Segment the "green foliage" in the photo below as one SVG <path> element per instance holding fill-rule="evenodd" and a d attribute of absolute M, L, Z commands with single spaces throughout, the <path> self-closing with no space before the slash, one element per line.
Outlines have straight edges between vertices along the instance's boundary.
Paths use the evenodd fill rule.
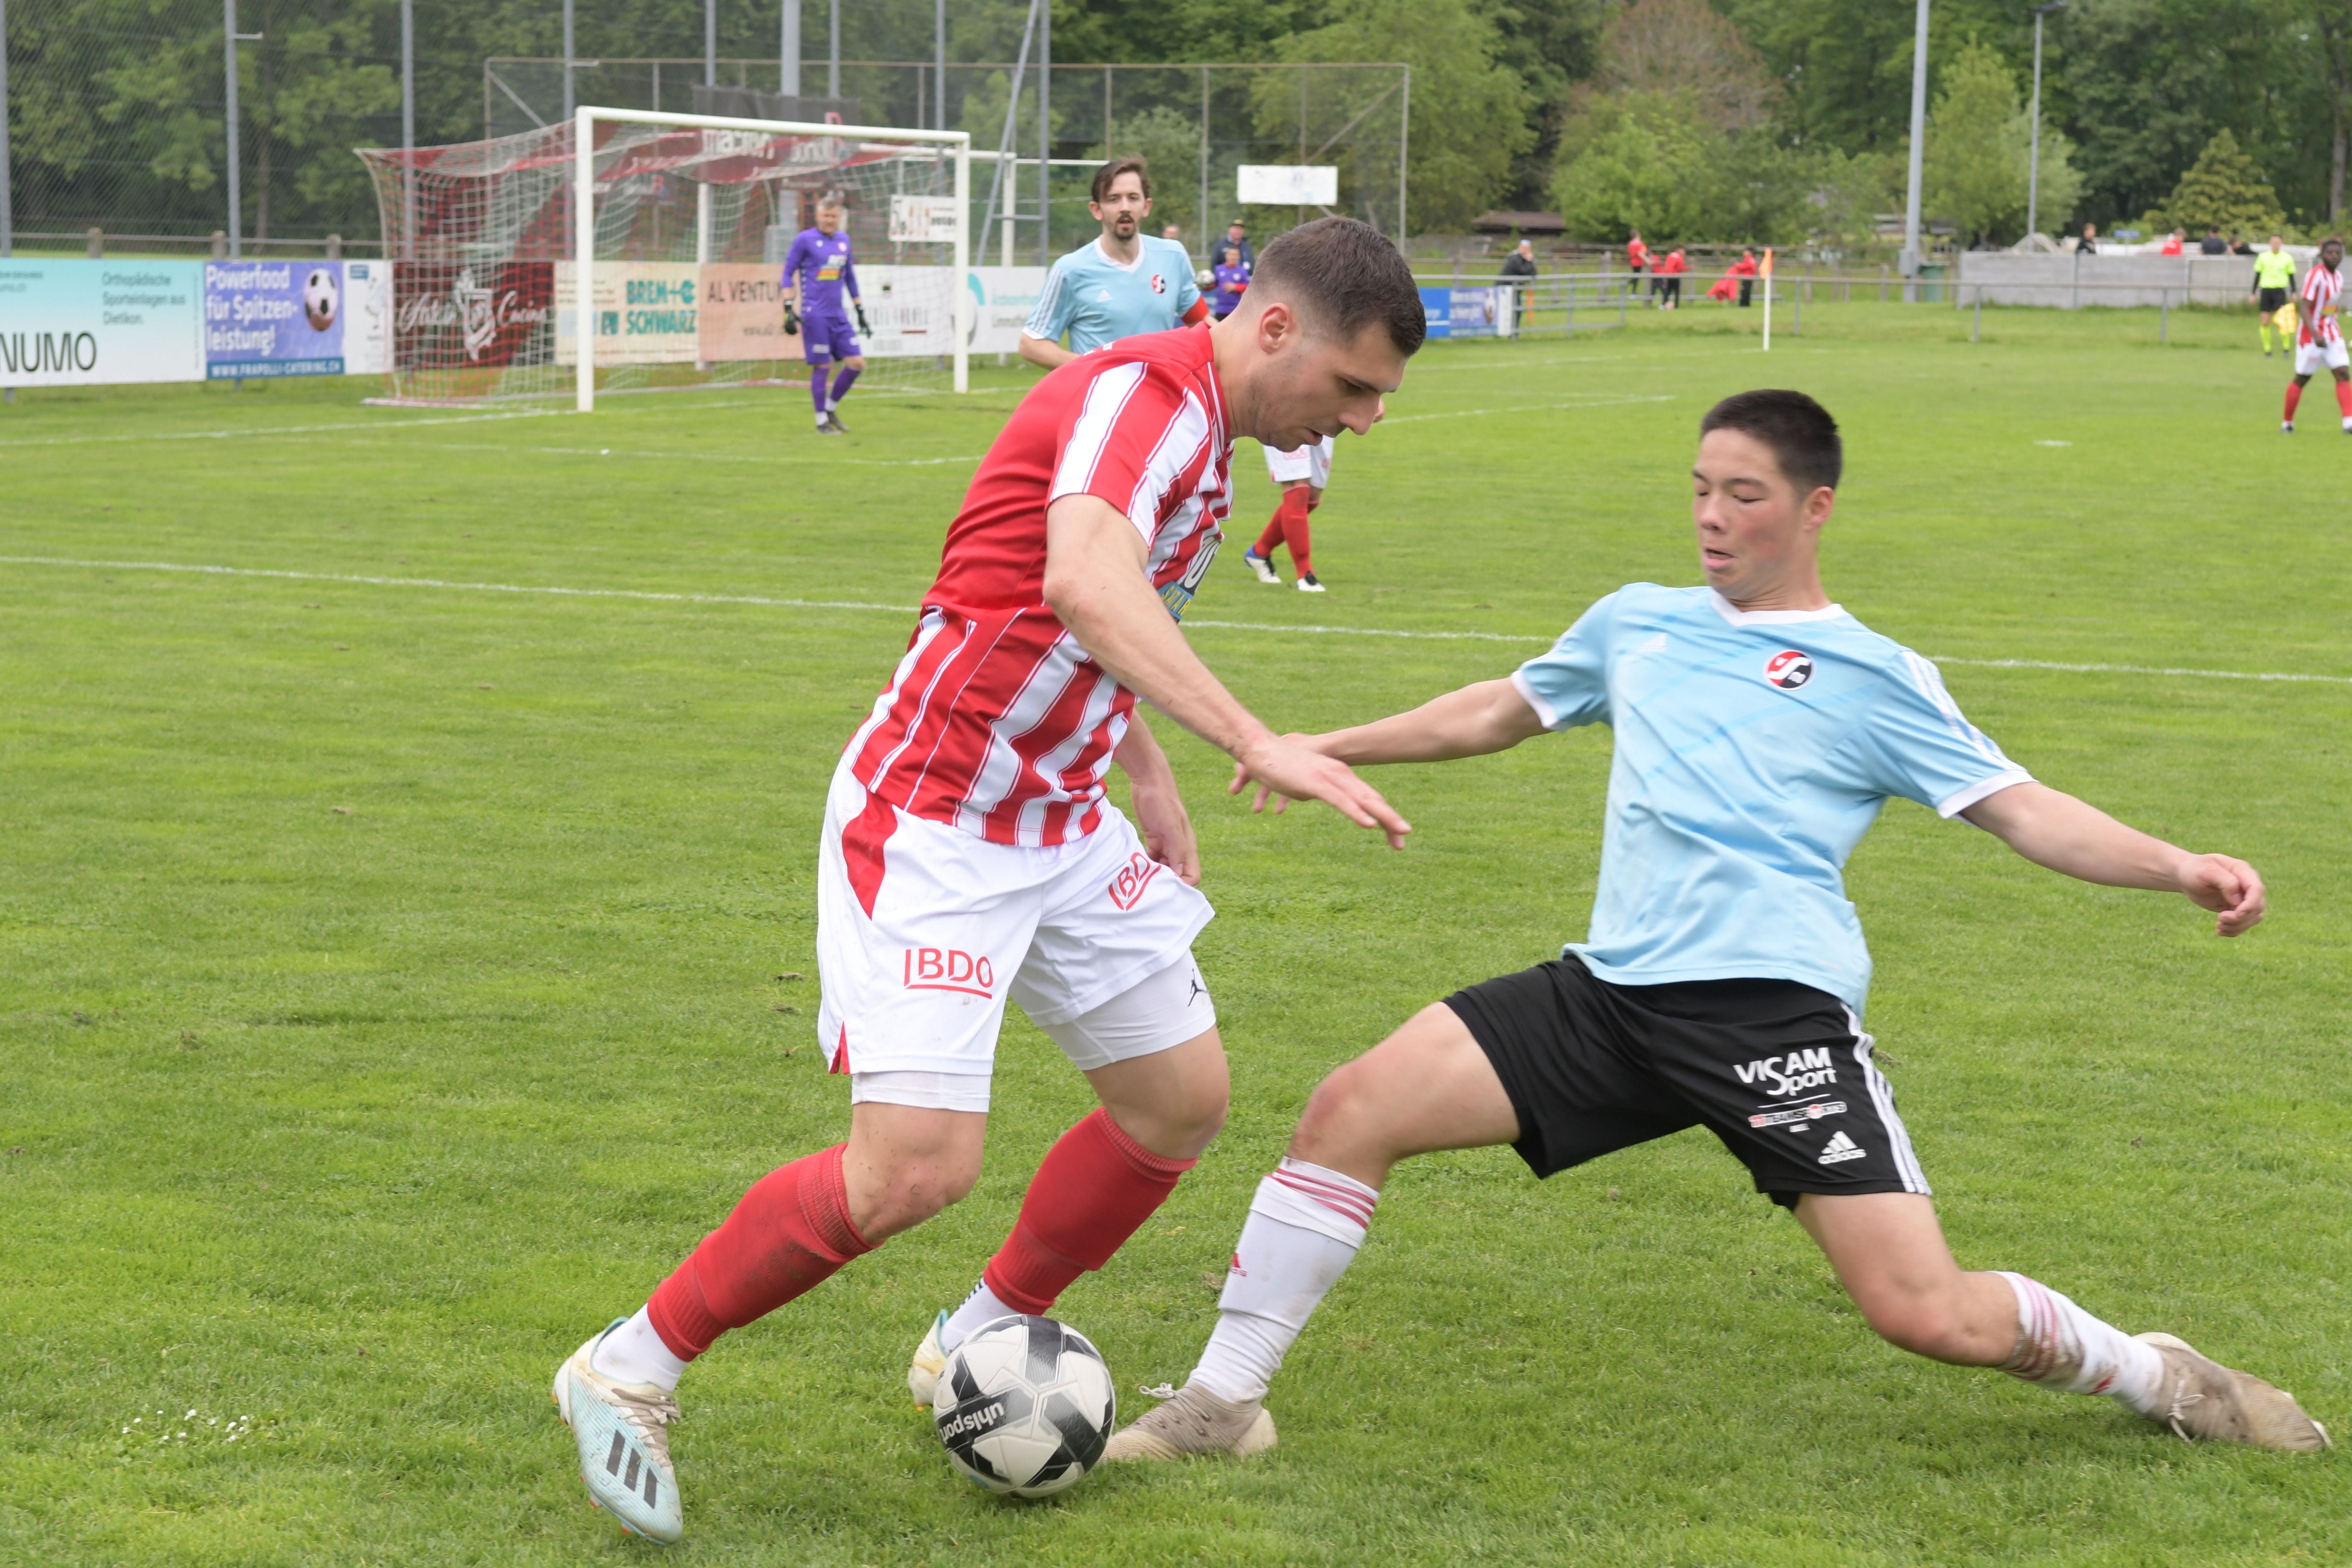
<path fill-rule="evenodd" d="M 1276 52 L 1284 61 L 1402 61 L 1412 66 L 1408 182 L 1411 227 L 1419 232 L 1459 232 L 1509 187 L 1515 158 L 1534 142 L 1537 134 L 1527 120 L 1531 98 L 1522 78 L 1498 61 L 1503 41 L 1493 14 L 1475 0 L 1330 0 L 1325 26 L 1282 40 Z"/>
<path fill-rule="evenodd" d="M 2225 128 L 2209 142 L 2194 165 L 2182 177 L 2165 207 L 2171 224 L 2196 237 L 2210 226 L 2225 233 L 2255 234 L 2278 230 L 2285 220 L 2275 193 L 2254 161 L 2242 151 L 2233 134 Z"/>
<path fill-rule="evenodd" d="M 1963 244 L 1983 241 L 2005 243 L 2021 235 L 2028 205 L 2032 142 L 2030 110 L 2020 101 L 2015 79 L 2008 64 L 1990 47 L 1970 43 L 1945 70 L 1931 114 L 1923 166 L 1924 201 L 1932 214 L 1953 220 Z M 2036 220 L 2046 233 L 2063 227 L 2079 198 L 2082 182 L 2073 167 L 2071 144 L 2056 129 L 2045 125 L 2042 140 Z"/>

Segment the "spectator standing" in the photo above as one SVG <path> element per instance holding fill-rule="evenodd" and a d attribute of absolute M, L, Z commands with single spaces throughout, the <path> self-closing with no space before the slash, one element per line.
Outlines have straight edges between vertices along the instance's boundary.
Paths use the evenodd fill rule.
<path fill-rule="evenodd" d="M 2221 237 L 2217 226 L 2210 226 L 2200 244 L 2200 254 L 2206 256 L 2222 256 L 2230 254 L 2230 246 Z"/>
<path fill-rule="evenodd" d="M 2182 231 L 2176 228 L 2167 237 L 2160 247 L 2159 255 L 2168 258 L 2182 256 L 2184 247 Z"/>
<path fill-rule="evenodd" d="M 1213 314 L 1221 321 L 1237 307 L 1249 281 L 1249 271 L 1241 259 L 1241 250 L 1228 244 L 1223 250 L 1221 262 L 1213 270 L 1213 285 L 1211 300 Z"/>
<path fill-rule="evenodd" d="M 1649 268 L 1651 258 L 1649 249 L 1638 229 L 1633 229 L 1626 247 L 1627 264 L 1632 277 L 1628 291 L 1638 291 L 1643 280 L 1643 274 Z M 1654 294 L 1654 280 L 1652 289 Z"/>
<path fill-rule="evenodd" d="M 1669 252 L 1664 261 L 1658 264 L 1658 281 L 1663 287 L 1662 310 L 1677 310 L 1681 294 L 1682 275 L 1687 270 L 1688 263 L 1683 249 L 1678 247 Z"/>
<path fill-rule="evenodd" d="M 1750 308 L 1753 282 L 1759 269 L 1753 250 L 1744 250 L 1741 258 L 1732 266 L 1727 276 L 1738 278 L 1738 303 L 1740 308 Z"/>
<path fill-rule="evenodd" d="M 1513 291 L 1517 324 L 1523 327 L 1532 322 L 1532 283 L 1539 275 L 1532 241 L 1522 238 L 1503 263 L 1498 276 Z"/>
<path fill-rule="evenodd" d="M 2077 246 L 2077 253 L 2083 255 L 2095 254 L 2097 250 L 2096 238 L 2097 232 L 2095 223 L 2085 223 Z"/>
<path fill-rule="evenodd" d="M 1245 272 L 1254 270 L 1255 253 L 1246 237 L 1244 220 L 1238 216 L 1231 222 L 1222 247 L 1238 249 L 1241 258 L 1241 264 Z"/>

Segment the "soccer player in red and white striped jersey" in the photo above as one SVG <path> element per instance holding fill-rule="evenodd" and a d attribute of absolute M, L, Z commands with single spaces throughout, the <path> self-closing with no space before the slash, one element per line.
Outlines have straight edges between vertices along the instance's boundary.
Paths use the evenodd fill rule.
<path fill-rule="evenodd" d="M 1424 336 L 1423 310 L 1407 263 L 1374 228 L 1327 217 L 1270 244 L 1239 309 L 1217 324 L 1125 339 L 1060 365 L 1028 394 L 986 456 L 955 519 L 906 655 L 845 750 L 830 787 L 819 864 L 820 1039 L 852 1087 L 849 1139 L 764 1176 L 635 1313 L 589 1340 L 556 1373 L 556 1399 L 574 1435 L 591 1497 L 634 1531 L 673 1541 L 683 1530 L 666 1436 L 679 1374 L 717 1339 L 806 1291 L 858 1255 L 961 1199 L 979 1174 L 995 1043 L 1008 996 L 1064 1048 L 1101 1100 L 1044 1158 L 1012 1233 L 961 1309 L 938 1313 L 908 1379 L 927 1404 L 945 1357 L 976 1326 L 1011 1312 L 1044 1314 L 1079 1273 L 1100 1268 L 1165 1199 L 1223 1121 L 1228 1078 L 1210 999 L 1190 949 L 1209 917 L 1193 833 L 1166 758 L 1136 709 L 1139 697 L 1289 795 L 1322 800 L 1400 846 L 1409 825 L 1345 765 L 1275 734 L 1233 698 L 1190 648 L 1177 624 L 1209 567 L 1228 510 L 1231 443 L 1242 434 L 1282 450 L 1371 426 Z M 1112 763 L 1129 773 L 1135 824 L 1104 795 Z"/>
<path fill-rule="evenodd" d="M 2342 287 L 2340 270 L 2346 249 L 2340 237 L 2331 237 L 2322 244 L 2316 262 L 2309 268 L 2299 295 L 2302 321 L 2297 342 L 2295 373 L 2285 394 L 2282 431 L 2292 434 L 2296 409 L 2305 385 L 2323 363 L 2332 371 L 2344 431 L 2352 434 L 2352 363 L 2336 311 Z"/>

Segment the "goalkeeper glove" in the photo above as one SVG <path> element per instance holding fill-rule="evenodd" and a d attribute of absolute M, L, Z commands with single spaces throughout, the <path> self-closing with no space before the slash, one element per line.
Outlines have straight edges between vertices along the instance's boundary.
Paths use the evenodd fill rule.
<path fill-rule="evenodd" d="M 801 320 L 793 303 L 788 300 L 783 303 L 783 331 L 787 336 L 799 336 L 801 330 Z"/>
<path fill-rule="evenodd" d="M 871 337 L 873 333 L 863 308 L 862 300 L 853 300 L 853 305 L 861 336 Z"/>

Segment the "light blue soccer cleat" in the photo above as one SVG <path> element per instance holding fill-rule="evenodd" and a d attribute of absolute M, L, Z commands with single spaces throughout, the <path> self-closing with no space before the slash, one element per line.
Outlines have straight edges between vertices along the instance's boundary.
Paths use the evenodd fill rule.
<path fill-rule="evenodd" d="M 559 1368 L 553 1383 L 552 1398 L 575 1437 L 582 1474 L 593 1504 L 611 1512 L 625 1531 L 669 1545 L 682 1539 L 682 1510 L 676 1477 L 667 1448 L 667 1426 L 681 1414 L 675 1396 L 650 1384 L 621 1384 L 594 1371 L 591 1356 L 604 1337 L 627 1320 L 620 1319 L 592 1338 Z"/>

